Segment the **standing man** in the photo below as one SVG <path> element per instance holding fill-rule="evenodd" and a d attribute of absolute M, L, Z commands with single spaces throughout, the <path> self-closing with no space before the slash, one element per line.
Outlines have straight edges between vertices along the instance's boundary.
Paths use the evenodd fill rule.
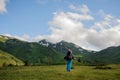
<path fill-rule="evenodd" d="M 74 56 L 72 55 L 72 51 L 69 49 L 66 56 L 63 58 L 66 59 L 67 63 L 67 68 L 66 68 L 69 73 L 71 71 L 72 63 L 72 59 L 74 59 Z"/>

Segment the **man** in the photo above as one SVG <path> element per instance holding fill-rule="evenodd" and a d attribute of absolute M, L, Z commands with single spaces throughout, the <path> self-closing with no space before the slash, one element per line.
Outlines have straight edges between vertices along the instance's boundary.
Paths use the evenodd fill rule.
<path fill-rule="evenodd" d="M 68 50 L 67 54 L 64 58 L 66 59 L 67 63 L 67 68 L 66 68 L 69 73 L 71 71 L 72 63 L 72 59 L 74 59 L 74 55 L 73 57 L 72 52 L 71 50 Z"/>

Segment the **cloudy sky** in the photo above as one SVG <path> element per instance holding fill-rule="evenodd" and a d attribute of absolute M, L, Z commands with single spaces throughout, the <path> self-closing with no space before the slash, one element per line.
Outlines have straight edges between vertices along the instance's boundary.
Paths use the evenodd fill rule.
<path fill-rule="evenodd" d="M 120 45 L 120 9 L 119 11 L 120 5 L 120 0 L 0 0 L 0 34 L 17 37 L 17 38 L 28 41 L 38 41 L 42 39 L 46 39 L 54 43 L 64 40 L 70 42 L 72 42 L 86 49 L 95 50 L 99 50 L 104 49 L 110 46 L 116 46 Z"/>

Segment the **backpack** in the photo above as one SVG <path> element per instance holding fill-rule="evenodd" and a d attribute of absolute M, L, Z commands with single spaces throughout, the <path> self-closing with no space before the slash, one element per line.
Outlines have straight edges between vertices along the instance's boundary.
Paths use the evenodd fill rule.
<path fill-rule="evenodd" d="M 67 60 L 67 56 L 65 56 L 64 59 Z"/>
<path fill-rule="evenodd" d="M 73 59 L 73 56 L 71 55 L 66 56 L 64 58 L 65 60 L 69 60 Z"/>

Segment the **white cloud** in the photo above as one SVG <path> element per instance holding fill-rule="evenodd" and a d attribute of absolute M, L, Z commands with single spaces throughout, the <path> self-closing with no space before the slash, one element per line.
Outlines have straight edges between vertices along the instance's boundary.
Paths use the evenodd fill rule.
<path fill-rule="evenodd" d="M 48 38 L 45 38 L 53 42 L 57 42 L 63 40 L 69 41 L 77 44 L 83 47 L 84 48 L 90 49 L 99 50 L 106 48 L 110 46 L 115 46 L 120 45 L 120 19 L 118 19 L 114 17 L 113 16 L 108 14 L 104 14 L 104 19 L 98 22 L 96 22 L 88 29 L 85 27 L 83 21 L 89 21 L 94 20 L 93 16 L 90 15 L 90 11 L 86 5 L 83 5 L 86 6 L 88 10 L 84 11 L 81 11 L 84 13 L 74 12 L 58 12 L 54 13 L 54 17 L 52 21 L 50 23 L 52 34 L 46 37 Z M 77 10 L 77 8 L 76 6 L 72 6 L 76 8 L 73 8 Z M 85 8 L 83 7 L 82 7 L 80 10 L 80 11 Z"/>
<path fill-rule="evenodd" d="M 45 39 L 45 36 L 44 36 L 39 35 L 35 37 L 28 36 L 30 35 L 25 34 L 21 36 L 14 35 L 8 34 L 3 34 L 6 36 L 14 38 L 25 41 L 31 42 L 35 42 L 40 40 Z"/>
<path fill-rule="evenodd" d="M 80 12 L 84 14 L 90 13 L 90 11 L 87 6 L 87 5 L 84 4 L 81 6 L 70 5 L 69 7 L 75 11 Z"/>
<path fill-rule="evenodd" d="M 8 0 L 0 0 L 0 13 L 6 13 L 7 11 L 6 6 L 6 2 L 7 4 Z"/>
<path fill-rule="evenodd" d="M 120 25 L 117 25 L 113 27 L 108 29 L 100 30 L 99 32 L 93 29 L 95 31 L 91 32 L 90 31 L 89 29 L 89 33 L 86 38 L 87 42 L 91 45 L 97 48 L 98 49 L 102 49 L 106 48 L 110 46 L 116 46 L 120 45 Z"/>
<path fill-rule="evenodd" d="M 26 37 L 22 37 L 14 35 L 9 34 L 5 34 L 5 36 L 6 36 L 19 39 L 21 40 L 28 41 L 24 38 Z"/>
<path fill-rule="evenodd" d="M 100 30 L 105 30 L 105 29 L 113 27 L 116 23 L 117 20 L 112 16 L 108 14 L 108 15 L 105 16 L 103 20 L 104 21 L 99 22 L 95 22 L 92 28 Z"/>
<path fill-rule="evenodd" d="M 76 39 L 77 41 L 82 41 L 86 35 L 85 32 L 84 28 L 83 27 L 83 23 L 80 21 L 85 20 L 90 20 L 90 19 L 83 15 L 75 13 L 65 12 L 67 13 L 63 12 L 59 12 L 55 14 L 54 19 L 50 22 L 52 33 L 48 38 L 50 38 L 47 40 L 53 40 L 51 41 L 55 42 L 63 40 L 71 41 L 76 43 Z M 77 39 L 76 38 L 76 37 L 80 37 Z M 89 14 L 88 16 L 90 16 Z"/>
<path fill-rule="evenodd" d="M 52 20 L 49 22 L 51 33 L 50 35 L 39 35 L 35 37 L 31 37 L 28 35 L 23 35 L 22 38 L 17 36 L 14 36 L 20 38 L 24 40 L 33 41 L 38 41 L 42 39 L 46 39 L 54 43 L 58 42 L 62 40 L 66 40 L 67 41 L 72 42 L 82 47 L 87 49 L 100 50 L 106 48 L 110 46 L 116 46 L 120 45 L 120 19 L 113 16 L 109 14 L 105 14 L 103 10 L 102 9 L 102 14 L 103 20 L 95 22 L 96 19 L 90 14 L 90 10 L 88 9 L 87 5 L 84 5 L 84 7 L 80 7 L 80 11 L 83 13 L 75 12 L 65 12 L 63 11 L 59 12 L 55 12 L 54 15 L 53 20 Z M 87 29 L 84 23 L 86 21 L 93 22 L 94 19 L 94 23 L 94 24 L 88 28 Z M 79 9 L 79 6 L 72 6 L 74 8 L 71 8 L 76 10 Z M 84 11 L 82 11 L 85 7 L 87 9 Z M 98 17 L 100 17 L 99 15 Z"/>

